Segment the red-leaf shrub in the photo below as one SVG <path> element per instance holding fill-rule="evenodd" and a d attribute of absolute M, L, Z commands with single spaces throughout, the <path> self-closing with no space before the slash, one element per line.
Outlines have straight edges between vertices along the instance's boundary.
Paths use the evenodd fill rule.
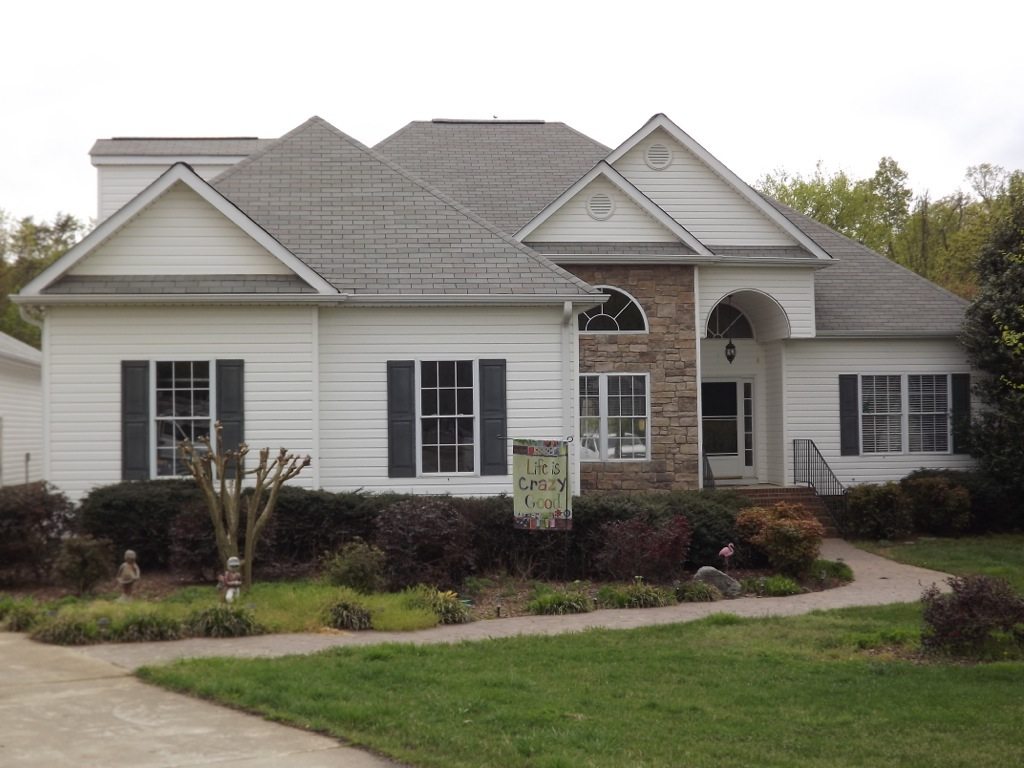
<path fill-rule="evenodd" d="M 763 555 L 772 568 L 786 575 L 799 576 L 805 574 L 818 557 L 825 531 L 820 522 L 802 506 L 781 502 L 771 507 L 754 507 L 743 510 L 737 518 L 736 527 L 738 538 Z"/>
<path fill-rule="evenodd" d="M 48 579 L 63 536 L 71 527 L 73 516 L 73 506 L 65 495 L 43 481 L 34 483 L 0 488 L 0 573 L 0 577 L 16 582 L 32 577 L 38 581 Z"/>
<path fill-rule="evenodd" d="M 448 589 L 457 587 L 473 566 L 470 534 L 455 504 L 448 497 L 406 497 L 386 507 L 380 514 L 374 543 L 386 555 L 386 569 L 389 586 L 396 589 L 422 584 Z"/>
<path fill-rule="evenodd" d="M 1016 653 L 1024 653 L 1024 597 L 1016 593 L 1008 582 L 1002 579 L 979 575 L 971 575 L 963 577 L 951 577 L 947 581 L 953 591 L 943 594 L 934 583 L 922 595 L 924 630 L 921 644 L 928 649 L 959 655 L 981 657 L 1002 646 L 1013 646 Z"/>
<path fill-rule="evenodd" d="M 638 576 L 660 581 L 667 581 L 679 575 L 686 561 L 691 537 L 691 528 L 686 516 L 678 515 L 659 523 L 640 517 L 607 523 L 602 527 L 603 543 L 595 557 L 595 562 L 600 571 L 616 579 L 628 579 Z"/>

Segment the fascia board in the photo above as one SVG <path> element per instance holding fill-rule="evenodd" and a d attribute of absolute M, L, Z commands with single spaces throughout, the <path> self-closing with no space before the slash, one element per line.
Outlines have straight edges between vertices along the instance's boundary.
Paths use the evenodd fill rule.
<path fill-rule="evenodd" d="M 36 296 L 94 250 L 104 243 L 146 207 L 156 200 L 176 182 L 184 183 L 265 249 L 281 261 L 309 285 L 322 294 L 337 294 L 338 290 L 305 264 L 184 163 L 176 163 L 120 209 L 106 219 L 58 260 L 25 286 L 21 292 L 22 296 Z"/>
<path fill-rule="evenodd" d="M 695 155 L 707 166 L 764 215 L 817 257 L 824 260 L 833 258 L 814 241 L 769 204 L 745 182 L 664 114 L 658 114 L 651 118 L 645 125 L 609 154 L 605 161 L 612 165 L 658 128 L 665 130 L 671 137 Z"/>
<path fill-rule="evenodd" d="M 248 157 L 248 155 L 192 155 L 188 156 L 176 155 L 99 155 L 92 157 L 91 164 L 96 167 L 103 166 L 148 165 L 165 165 L 170 166 L 179 162 L 191 165 L 232 165 Z"/>

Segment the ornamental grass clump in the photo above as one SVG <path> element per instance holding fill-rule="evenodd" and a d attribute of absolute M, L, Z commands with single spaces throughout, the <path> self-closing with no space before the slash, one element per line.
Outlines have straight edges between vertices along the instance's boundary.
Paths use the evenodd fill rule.
<path fill-rule="evenodd" d="M 335 629 L 353 631 L 364 631 L 372 628 L 372 620 L 370 612 L 367 608 L 354 601 L 342 599 L 329 606 L 326 612 L 325 625 Z"/>
<path fill-rule="evenodd" d="M 580 582 L 574 582 L 571 587 L 557 590 L 546 587 L 538 587 L 534 597 L 526 606 L 530 613 L 538 615 L 559 615 L 585 613 L 593 610 L 593 601 Z"/>
<path fill-rule="evenodd" d="M 702 581 L 691 581 L 693 580 L 675 584 L 675 593 L 676 599 L 680 602 L 713 602 L 722 599 L 722 593 L 714 586 Z"/>
<path fill-rule="evenodd" d="M 185 624 L 188 634 L 199 637 L 218 638 L 234 638 L 261 634 L 265 631 L 249 610 L 241 607 L 224 604 L 217 604 L 194 612 L 187 617 Z"/>
<path fill-rule="evenodd" d="M 645 583 L 642 577 L 638 576 L 626 587 L 606 586 L 599 589 L 598 600 L 602 605 L 613 608 L 643 608 L 660 607 L 676 603 L 676 597 L 673 591 Z"/>

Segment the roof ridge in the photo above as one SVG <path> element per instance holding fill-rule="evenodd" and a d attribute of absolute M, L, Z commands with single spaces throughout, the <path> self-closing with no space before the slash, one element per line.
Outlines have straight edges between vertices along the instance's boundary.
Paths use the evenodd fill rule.
<path fill-rule="evenodd" d="M 215 180 L 219 183 L 234 176 L 240 169 L 244 169 L 276 147 L 285 139 L 297 134 L 318 120 L 327 122 L 315 115 L 306 120 L 302 123 L 276 139 L 269 139 L 268 144 L 232 166 L 217 176 Z"/>
<path fill-rule="evenodd" d="M 550 261 L 545 257 L 509 235 L 428 183 L 388 158 L 368 147 L 323 119 L 315 116 L 306 121 L 300 128 L 304 128 L 316 121 L 350 143 L 355 147 L 409 181 L 415 184 L 444 204 L 459 212 L 464 216 L 546 268 L 554 272 L 578 287 L 585 287 L 588 293 L 594 289 L 584 281 Z M 295 132 L 294 131 L 281 138 L 283 139 Z"/>
<path fill-rule="evenodd" d="M 548 124 L 560 125 L 584 139 L 588 141 L 596 147 L 605 151 L 606 153 L 606 157 L 602 159 L 606 162 L 607 155 L 613 151 L 613 149 L 587 135 L 567 123 L 560 121 Z"/>

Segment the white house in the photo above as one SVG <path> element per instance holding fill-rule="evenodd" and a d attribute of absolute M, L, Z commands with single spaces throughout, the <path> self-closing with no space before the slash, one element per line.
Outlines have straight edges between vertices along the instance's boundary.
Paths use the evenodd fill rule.
<path fill-rule="evenodd" d="M 0 485 L 12 485 L 40 480 L 43 476 L 43 446 L 41 376 L 42 355 L 37 349 L 0 332 Z"/>
<path fill-rule="evenodd" d="M 370 150 L 316 117 L 279 139 L 115 139 L 98 141 L 91 154 L 100 174 L 100 226 L 23 291 L 17 301 L 44 328 L 45 475 L 74 497 L 95 485 L 180 472 L 175 443 L 206 432 L 219 417 L 230 439 L 309 452 L 316 458 L 309 486 L 487 494 L 509 490 L 510 437 L 572 437 L 575 489 L 686 488 L 711 482 L 790 484 L 807 480 L 808 456 L 818 456 L 845 483 L 896 478 L 918 467 L 967 467 L 956 427 L 969 408 L 969 367 L 956 340 L 965 302 L 833 231 L 759 195 L 662 114 L 612 150 L 562 124 L 536 121 L 433 121 L 412 123 Z"/>

